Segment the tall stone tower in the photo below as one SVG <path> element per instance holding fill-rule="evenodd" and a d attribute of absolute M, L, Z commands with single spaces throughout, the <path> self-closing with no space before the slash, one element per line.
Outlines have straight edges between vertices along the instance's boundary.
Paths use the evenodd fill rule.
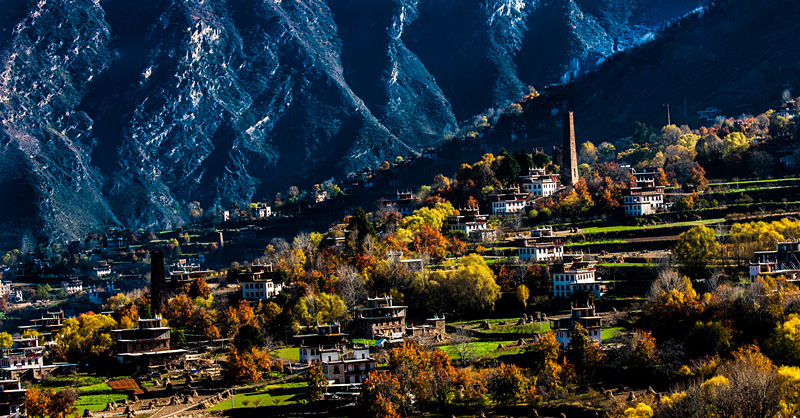
<path fill-rule="evenodd" d="M 162 250 L 152 250 L 150 254 L 151 256 L 151 287 L 150 291 L 151 301 L 151 309 L 154 316 L 160 315 L 166 299 L 166 277 L 165 270 L 164 255 Z"/>
<path fill-rule="evenodd" d="M 577 160 L 576 143 L 574 127 L 574 121 L 573 112 L 565 112 L 564 130 L 562 150 L 563 158 L 561 169 L 561 181 L 564 186 L 576 184 L 579 178 Z"/>

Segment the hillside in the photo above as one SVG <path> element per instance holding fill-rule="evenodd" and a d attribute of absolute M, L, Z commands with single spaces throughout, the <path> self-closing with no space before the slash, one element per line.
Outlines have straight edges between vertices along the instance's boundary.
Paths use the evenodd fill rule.
<path fill-rule="evenodd" d="M 54 0 L 50 1 L 9 0 L 0 19 L 0 56 L 4 68 L 0 86 L 0 142 L 0 189 L 15 197 L 14 207 L 0 211 L 0 243 L 14 247 L 25 233 L 58 240 L 81 237 L 88 231 L 108 226 L 157 229 L 184 223 L 187 203 L 197 200 L 204 208 L 263 199 L 296 184 L 301 188 L 440 143 L 459 123 L 486 108 L 502 108 L 528 91 L 528 86 L 546 85 L 573 76 L 623 46 L 635 44 L 644 34 L 696 8 L 700 0 L 669 2 L 650 0 L 511 1 L 361 1 L 250 2 L 238 0 L 125 2 L 121 1 Z"/>

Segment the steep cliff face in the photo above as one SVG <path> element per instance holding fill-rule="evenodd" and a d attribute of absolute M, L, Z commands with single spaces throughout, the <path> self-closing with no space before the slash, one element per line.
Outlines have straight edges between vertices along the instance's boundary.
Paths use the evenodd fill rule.
<path fill-rule="evenodd" d="M 0 166 L 0 190 L 19 197 L 15 205 L 0 210 L 0 245 L 12 245 L 27 230 L 55 239 L 74 238 L 101 226 L 170 227 L 184 222 L 186 202 L 199 201 L 203 207 L 262 199 L 294 184 L 303 187 L 436 144 L 462 121 L 487 108 L 502 107 L 528 92 L 528 85 L 543 86 L 584 70 L 651 29 L 696 7 L 699 1 L 619 0 L 436 0 L 339 0 L 335 1 L 153 0 L 148 2 L 71 0 L 10 0 L 0 22 L 3 71 L 0 83 Z"/>

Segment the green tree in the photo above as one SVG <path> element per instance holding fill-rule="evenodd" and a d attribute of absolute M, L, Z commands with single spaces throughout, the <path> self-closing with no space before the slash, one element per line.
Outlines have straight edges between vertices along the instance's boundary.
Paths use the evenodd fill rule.
<path fill-rule="evenodd" d="M 250 323 L 246 323 L 240 327 L 234 339 L 233 343 L 236 348 L 241 351 L 247 350 L 252 347 L 256 347 L 261 348 L 265 346 L 266 342 L 265 338 L 259 329 Z"/>
<path fill-rule="evenodd" d="M 679 235 L 675 246 L 673 252 L 686 271 L 694 278 L 700 278 L 706 276 L 709 264 L 715 259 L 720 250 L 720 246 L 717 241 L 714 231 L 703 225 L 699 225 Z"/>
<path fill-rule="evenodd" d="M 504 185 L 508 185 L 516 181 L 520 173 L 520 166 L 516 159 L 511 156 L 504 148 L 498 158 L 494 161 L 498 164 L 495 170 L 495 177 Z"/>

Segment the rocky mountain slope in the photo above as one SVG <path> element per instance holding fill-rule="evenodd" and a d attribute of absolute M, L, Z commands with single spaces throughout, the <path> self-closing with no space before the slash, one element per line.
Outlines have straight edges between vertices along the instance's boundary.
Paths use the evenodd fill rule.
<path fill-rule="evenodd" d="M 71 0 L 6 0 L 0 20 L 0 189 L 10 200 L 0 211 L 0 247 L 15 246 L 24 233 L 57 240 L 80 237 L 90 230 L 110 226 L 141 228 L 170 227 L 184 222 L 186 202 L 199 201 L 203 207 L 262 199 L 294 184 L 303 187 L 436 144 L 458 128 L 458 122 L 489 108 L 502 107 L 525 94 L 529 87 L 563 81 L 592 68 L 615 51 L 640 43 L 652 30 L 697 8 L 701 0 L 338 0 L 262 0 L 154 0 L 146 2 Z"/>

